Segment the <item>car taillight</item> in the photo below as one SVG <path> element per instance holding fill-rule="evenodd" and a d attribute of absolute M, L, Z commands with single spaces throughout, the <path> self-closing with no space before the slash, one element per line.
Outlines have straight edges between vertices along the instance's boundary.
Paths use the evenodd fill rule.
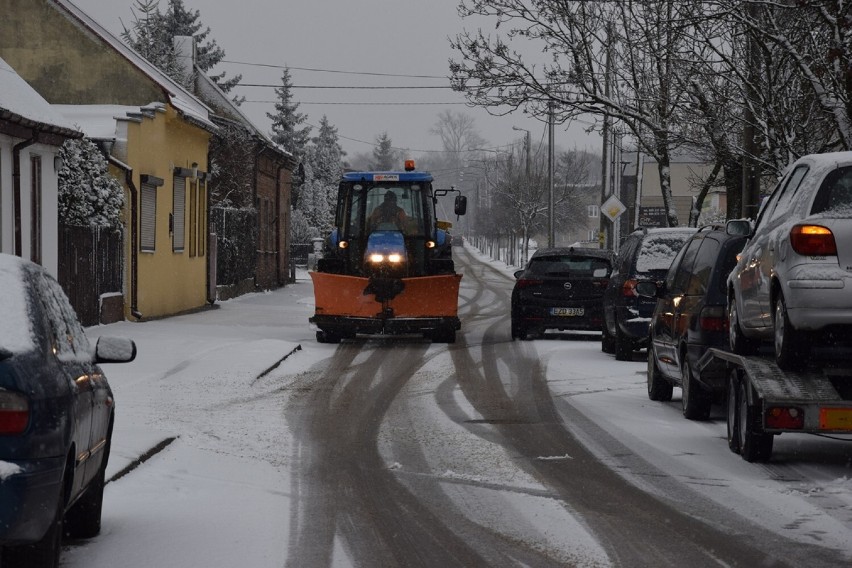
<path fill-rule="evenodd" d="M 791 229 L 790 236 L 792 248 L 799 254 L 805 256 L 833 256 L 837 255 L 837 249 L 835 240 L 832 231 L 826 227 L 817 225 L 796 225 Z"/>
<path fill-rule="evenodd" d="M 543 280 L 529 279 L 522 278 L 522 279 L 517 280 L 516 285 L 515 285 L 517 289 L 521 289 L 529 287 L 543 284 Z"/>
<path fill-rule="evenodd" d="M 726 310 L 723 306 L 709 306 L 702 309 L 699 316 L 699 325 L 701 330 L 706 331 L 715 331 L 724 332 L 728 330 L 728 322 Z"/>
<path fill-rule="evenodd" d="M 622 295 L 628 297 L 637 297 L 638 295 L 636 288 L 637 280 L 631 279 L 625 281 L 622 287 Z"/>
<path fill-rule="evenodd" d="M 27 398 L 21 394 L 7 391 L 0 389 L 0 435 L 20 434 L 25 430 L 29 421 L 29 404 Z"/>

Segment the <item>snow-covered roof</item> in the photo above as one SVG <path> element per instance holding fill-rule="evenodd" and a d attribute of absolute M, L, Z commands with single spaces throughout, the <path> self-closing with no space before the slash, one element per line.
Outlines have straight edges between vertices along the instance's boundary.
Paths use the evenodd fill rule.
<path fill-rule="evenodd" d="M 208 77 L 198 66 L 195 66 L 195 71 L 198 79 L 197 86 L 198 92 L 211 104 L 219 107 L 228 114 L 228 118 L 235 120 L 249 130 L 260 139 L 268 146 L 275 149 L 285 156 L 294 157 L 291 153 L 273 142 L 261 129 L 256 126 L 213 80 Z"/>
<path fill-rule="evenodd" d="M 69 0 L 54 0 L 56 4 L 111 47 L 161 87 L 167 93 L 170 103 L 188 120 L 212 132 L 218 128 L 209 120 L 210 109 L 181 85 L 164 73 L 90 17 Z"/>
<path fill-rule="evenodd" d="M 134 120 L 138 115 L 156 111 L 158 105 L 162 106 L 161 102 L 144 107 L 121 105 L 53 105 L 67 120 L 79 128 L 90 139 L 113 139 L 117 138 L 116 125 L 117 120 Z"/>
<path fill-rule="evenodd" d="M 65 135 L 78 136 L 74 127 L 44 99 L 0 57 L 0 118 L 23 123 L 27 126 L 37 126 L 49 131 Z"/>

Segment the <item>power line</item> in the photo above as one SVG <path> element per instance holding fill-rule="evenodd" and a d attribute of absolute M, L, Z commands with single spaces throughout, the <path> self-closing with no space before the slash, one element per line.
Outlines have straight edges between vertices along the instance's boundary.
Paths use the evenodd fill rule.
<path fill-rule="evenodd" d="M 440 106 L 449 105 L 467 105 L 467 103 L 461 102 L 383 102 L 311 102 L 299 101 L 298 105 L 349 105 L 372 106 L 407 106 L 430 105 L 436 105 Z M 243 100 L 242 103 L 253 103 L 272 104 L 280 102 L 271 100 Z"/>
<path fill-rule="evenodd" d="M 309 85 L 290 85 L 290 88 L 311 89 L 366 89 L 371 90 L 394 89 L 452 89 L 451 85 L 441 86 L 356 86 L 331 86 Z M 253 87 L 276 88 L 281 88 L 283 84 L 264 84 L 242 83 L 238 83 L 233 86 L 242 87 Z"/>
<path fill-rule="evenodd" d="M 438 79 L 448 80 L 448 76 L 406 74 L 400 74 L 373 72 L 362 72 L 324 69 L 314 68 L 296 67 L 284 65 L 278 65 L 222 60 L 221 63 L 227 63 L 250 66 L 265 67 L 283 69 L 340 74 L 368 76 L 398 77 L 407 78 L 415 78 Z"/>

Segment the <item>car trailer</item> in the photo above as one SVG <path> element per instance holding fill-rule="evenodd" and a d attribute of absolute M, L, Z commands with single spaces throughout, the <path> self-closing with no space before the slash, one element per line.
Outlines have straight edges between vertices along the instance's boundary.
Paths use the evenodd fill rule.
<path fill-rule="evenodd" d="M 749 462 L 769 461 L 772 451 L 774 436 L 784 433 L 839 434 L 852 434 L 852 363 L 848 360 L 809 366 L 801 371 L 786 371 L 779 368 L 771 357 L 740 355 L 717 349 L 710 349 L 697 363 L 702 380 L 726 380 L 727 412 L 727 438 L 729 448 Z"/>

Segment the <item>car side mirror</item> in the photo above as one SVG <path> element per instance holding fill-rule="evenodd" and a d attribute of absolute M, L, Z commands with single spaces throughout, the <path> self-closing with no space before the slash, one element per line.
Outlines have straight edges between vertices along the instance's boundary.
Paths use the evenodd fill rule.
<path fill-rule="evenodd" d="M 137 351 L 134 340 L 122 337 L 99 337 L 96 344 L 95 351 L 95 363 L 117 363 L 130 362 L 135 359 Z"/>
<path fill-rule="evenodd" d="M 518 270 L 514 272 L 514 275 L 515 279 L 519 279 L 523 273 L 525 271 L 523 270 Z"/>
<path fill-rule="evenodd" d="M 455 198 L 454 211 L 456 215 L 463 215 L 466 213 L 467 201 L 467 196 L 457 195 Z"/>
<path fill-rule="evenodd" d="M 750 236 L 752 231 L 751 221 L 744 219 L 737 219 L 735 220 L 731 220 L 726 223 L 726 234 L 733 236 Z"/>
<path fill-rule="evenodd" d="M 635 288 L 636 292 L 639 296 L 646 297 L 650 297 L 654 298 L 657 297 L 660 286 L 656 282 L 652 281 L 641 281 L 636 284 Z"/>

